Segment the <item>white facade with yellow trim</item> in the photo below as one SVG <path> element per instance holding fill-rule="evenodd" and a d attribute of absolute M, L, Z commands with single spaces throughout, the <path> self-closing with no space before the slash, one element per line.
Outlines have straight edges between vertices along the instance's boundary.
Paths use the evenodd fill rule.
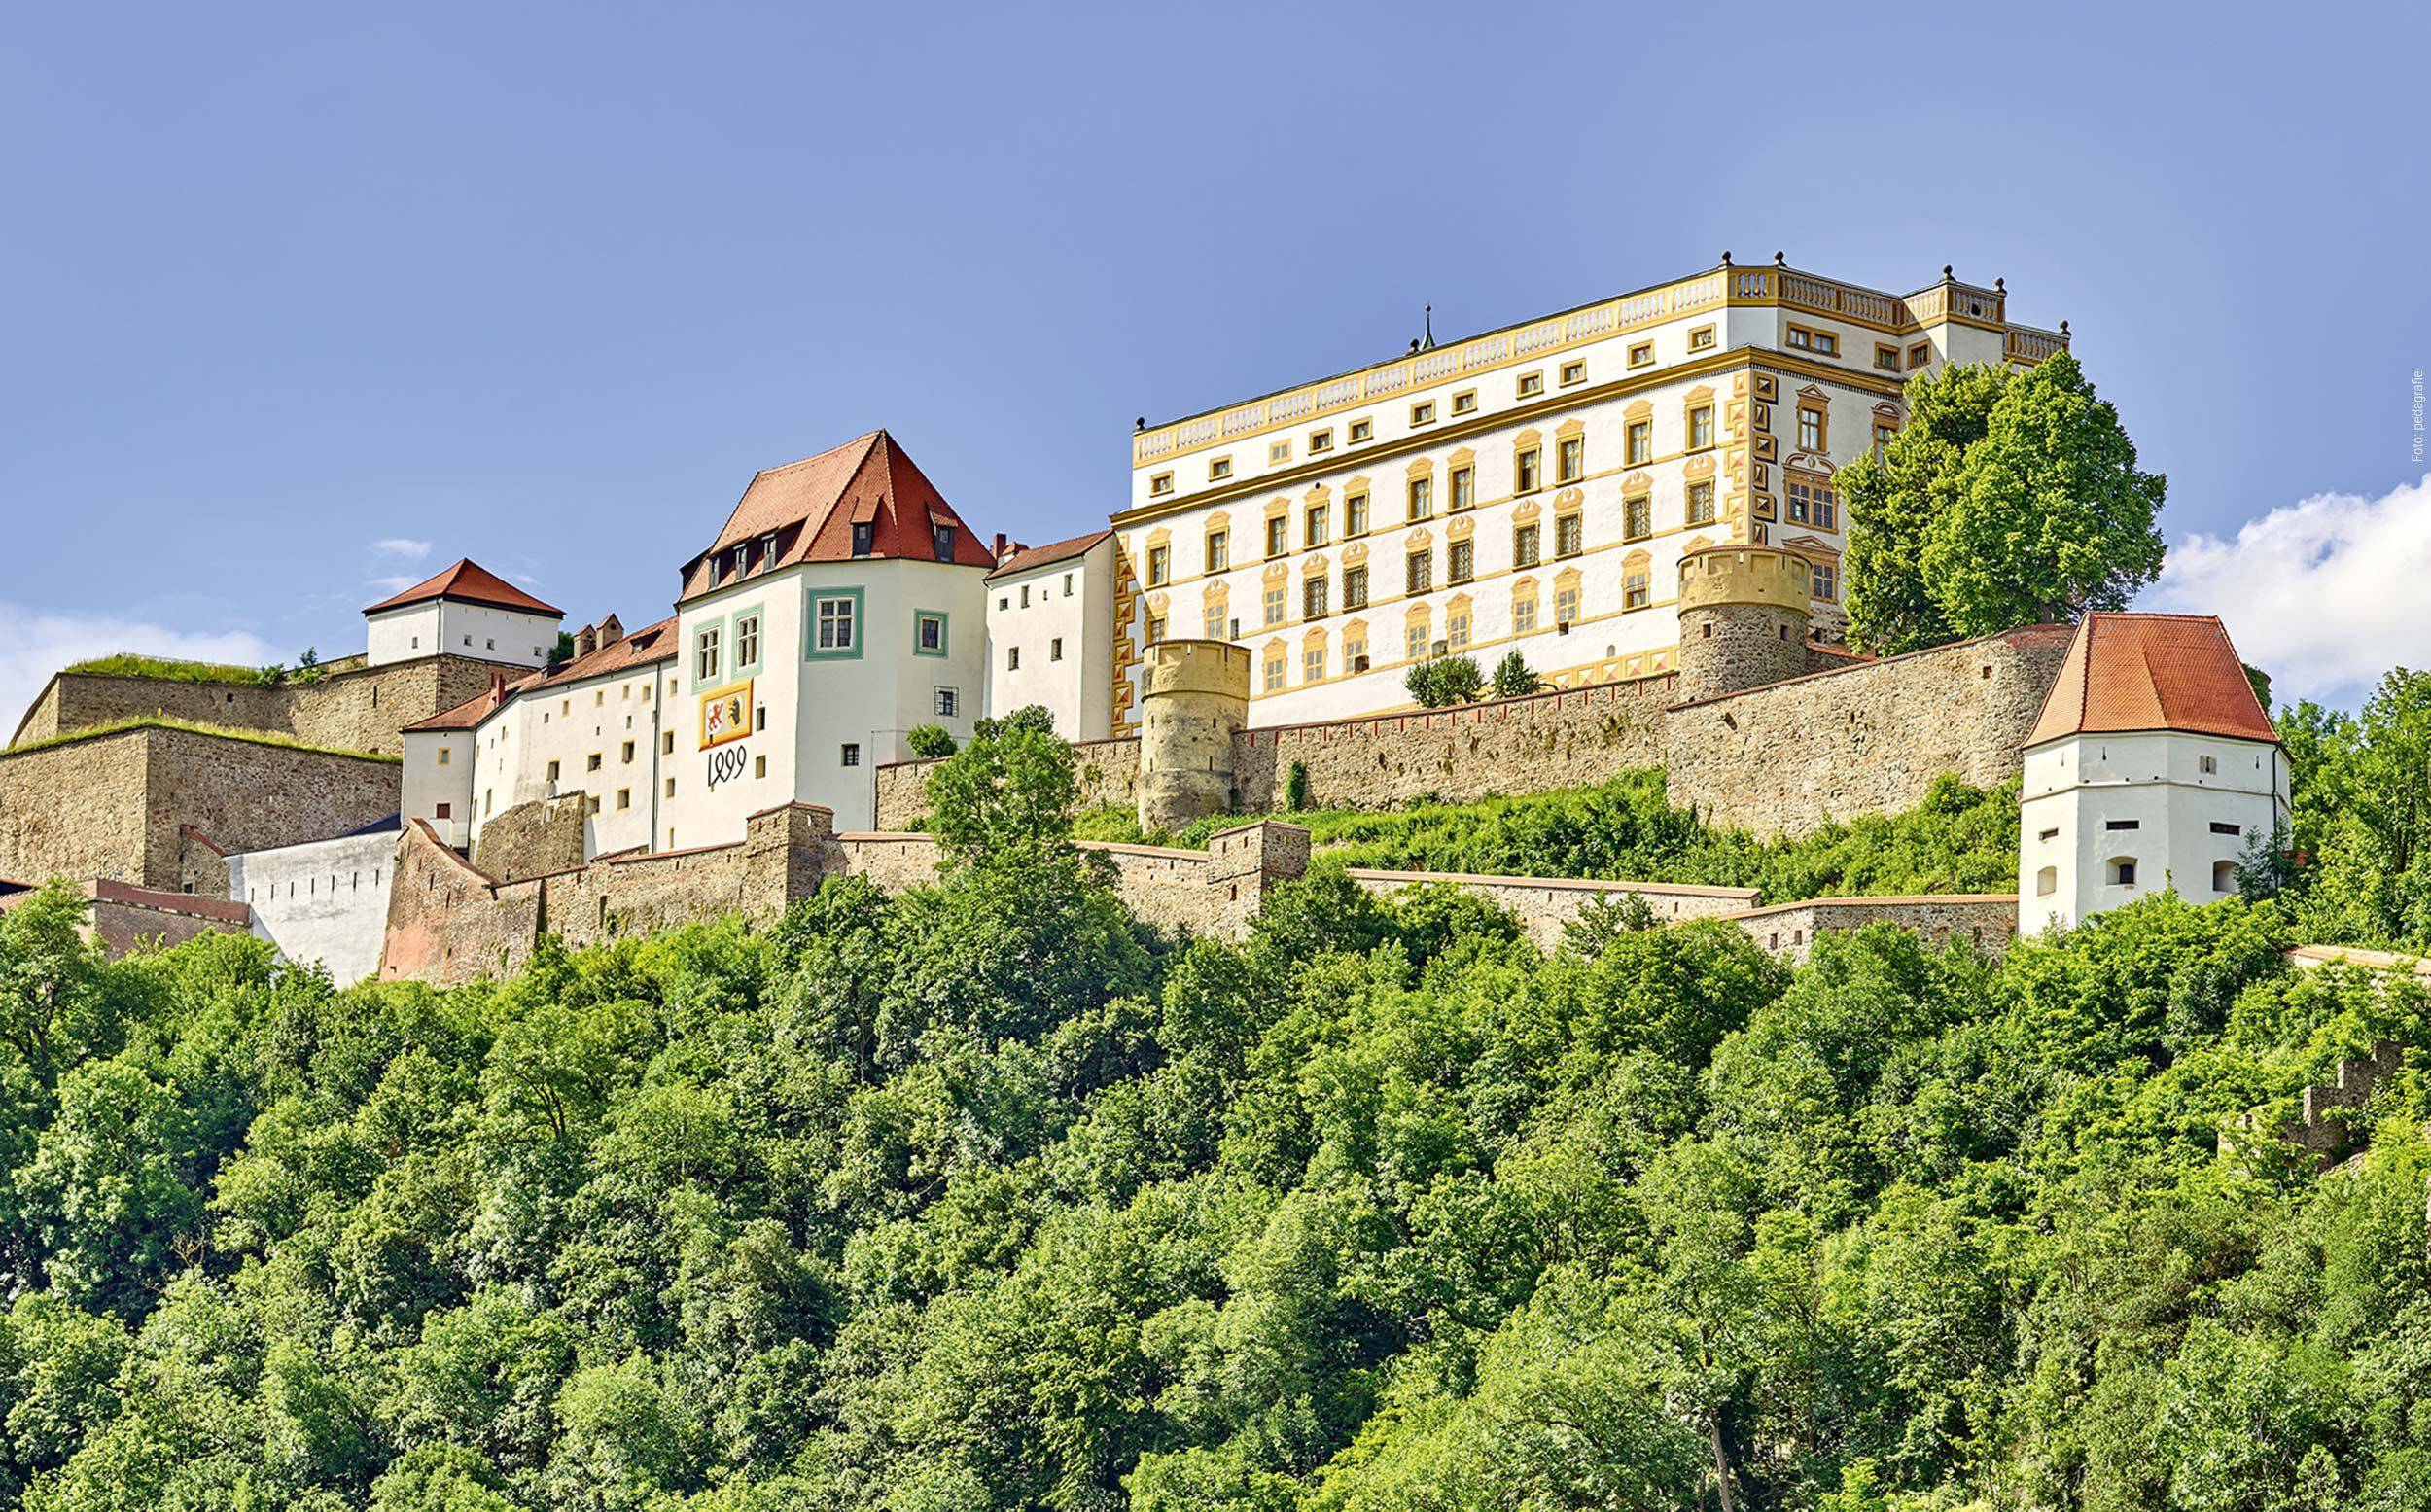
<path fill-rule="evenodd" d="M 1226 639 L 1252 651 L 1252 723 L 1270 724 L 1344 718 L 1407 706 L 1406 671 L 1430 654 L 1469 653 L 1489 669 L 1511 650 L 1558 686 L 1649 676 L 1673 670 L 1679 636 L 1673 595 L 1680 553 L 1699 545 L 1743 540 L 1790 546 L 1816 566 L 1814 616 L 1827 632 L 1838 624 L 1839 564 L 1846 523 L 1831 475 L 1900 422 L 1899 391 L 1908 373 L 1951 361 L 2030 364 L 2064 346 L 2066 335 L 2008 324 L 2004 292 L 1943 280 L 1903 298 L 1775 267 L 1723 268 L 1138 433 L 1128 509 L 1119 514 L 1110 732 L 1135 731 L 1142 646 L 1161 635 Z"/>

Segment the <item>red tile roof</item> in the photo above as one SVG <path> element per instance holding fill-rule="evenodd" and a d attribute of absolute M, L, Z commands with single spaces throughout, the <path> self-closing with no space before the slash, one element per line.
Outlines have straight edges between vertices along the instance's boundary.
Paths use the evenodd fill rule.
<path fill-rule="evenodd" d="M 461 559 L 444 571 L 389 598 L 368 607 L 363 613 L 370 615 L 431 600 L 445 598 L 553 617 L 562 617 L 562 611 L 544 603 L 468 559 Z"/>
<path fill-rule="evenodd" d="M 675 639 L 677 620 L 671 616 L 608 644 L 550 672 L 537 670 L 514 679 L 497 678 L 490 689 L 451 709 L 404 727 L 405 732 L 447 732 L 473 729 L 511 700 L 542 689 L 673 659 L 676 653 Z"/>
<path fill-rule="evenodd" d="M 984 568 L 995 566 L 992 551 L 964 522 L 888 433 L 881 429 L 827 452 L 756 475 L 712 545 L 684 566 L 678 602 L 685 602 L 727 581 L 712 577 L 708 565 L 736 546 L 773 534 L 779 539 L 773 563 L 755 551 L 748 576 L 800 563 L 853 561 L 853 525 L 871 525 L 871 546 L 863 559 L 935 560 L 931 525 L 948 525 L 953 532 L 952 563 Z"/>
<path fill-rule="evenodd" d="M 2274 742 L 2277 738 L 2249 683 L 2223 624 L 2214 616 L 2094 613 L 2076 628 L 2058 677 L 2026 742 L 2028 746 L 2073 734 L 2176 730 Z"/>
<path fill-rule="evenodd" d="M 1021 573 L 1083 555 L 1113 533 L 1110 529 L 1103 529 L 1084 535 L 1034 547 L 1021 547 L 1008 556 L 988 575 L 990 579 Z"/>

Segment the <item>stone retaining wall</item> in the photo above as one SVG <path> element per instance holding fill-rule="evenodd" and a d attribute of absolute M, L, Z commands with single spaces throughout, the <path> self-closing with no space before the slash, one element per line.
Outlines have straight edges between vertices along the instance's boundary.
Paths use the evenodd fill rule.
<path fill-rule="evenodd" d="M 115 960 L 137 948 L 173 946 L 206 933 L 247 933 L 249 910 L 225 899 L 138 887 L 107 880 L 87 880 L 77 890 L 87 901 L 87 915 L 79 932 L 101 943 L 108 958 Z M 31 888 L 0 894 L 0 914 L 31 900 L 38 893 Z"/>
<path fill-rule="evenodd" d="M 437 655 L 370 669 L 348 662 L 311 682 L 290 682 L 276 686 L 197 682 L 153 677 L 65 672 L 54 677 L 30 707 L 11 740 L 20 745 L 135 718 L 157 717 L 282 735 L 316 745 L 390 756 L 402 754 L 402 727 L 461 704 L 487 689 L 495 673 L 516 678 L 531 669 L 453 655 Z"/>
<path fill-rule="evenodd" d="M 1819 898 L 1720 914 L 1741 927 L 1762 949 L 1797 964 L 1806 961 L 1819 932 L 1857 931 L 1875 923 L 1887 923 L 1920 933 L 1929 945 L 1939 947 L 1955 939 L 1994 958 L 2005 953 L 2017 934 L 2018 899 L 2017 895 L 1924 895 L 1897 897 Z"/>
<path fill-rule="evenodd" d="M 1383 894 L 1427 884 L 1449 885 L 1491 900 L 1517 916 L 1533 942 L 1549 952 L 1560 944 L 1564 928 L 1593 902 L 1636 896 L 1644 898 L 1660 923 L 1734 914 L 1747 909 L 1758 897 L 1757 890 L 1641 882 L 1582 879 L 1539 879 L 1503 876 L 1351 868 L 1347 874 L 1365 891 Z"/>
<path fill-rule="evenodd" d="M 188 839 L 196 830 L 223 853 L 277 847 L 348 833 L 399 811 L 400 767 L 391 761 L 159 726 L 138 727 L 22 752 L 0 753 L 0 877 L 36 883 L 57 875 L 79 880 L 100 878 L 176 893 L 191 884 L 225 896 L 224 862 L 211 889 L 196 874 L 218 859 Z"/>

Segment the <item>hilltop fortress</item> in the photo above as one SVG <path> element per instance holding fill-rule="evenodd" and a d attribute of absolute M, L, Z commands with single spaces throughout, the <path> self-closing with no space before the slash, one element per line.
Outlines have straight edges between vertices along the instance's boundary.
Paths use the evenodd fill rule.
<path fill-rule="evenodd" d="M 0 878 L 85 880 L 105 935 L 248 926 L 347 980 L 375 973 L 451 979 L 513 965 L 545 932 L 579 940 L 740 907 L 764 914 L 844 871 L 906 886 L 932 869 L 910 731 L 932 723 L 964 740 L 981 716 L 1042 704 L 1076 746 L 1089 799 L 1134 805 L 1151 832 L 1214 813 L 1275 814 L 1295 786 L 1311 803 L 1356 808 L 1577 786 L 1652 764 L 1710 821 L 1773 834 L 1913 805 L 1944 771 L 1989 786 L 2026 773 L 2030 817 L 2019 898 L 1838 902 L 1998 939 L 2167 885 L 2207 897 L 2246 836 L 2285 814 L 2284 759 L 2216 621 L 2125 615 L 2022 630 L 1874 662 L 1839 645 L 1843 520 L 1833 470 L 1896 431 L 1906 374 L 1956 360 L 2032 366 L 2067 337 L 2008 322 L 2005 293 L 1943 278 L 1907 297 L 1729 261 L 1682 280 L 1237 404 L 1134 434 L 1130 498 L 1105 528 L 1037 548 L 977 535 L 886 431 L 755 475 L 703 548 L 679 565 L 672 612 L 637 629 L 603 615 L 553 659 L 563 614 L 467 560 L 368 610 L 365 653 L 279 686 L 197 668 L 173 676 L 71 669 L 52 680 L 0 756 Z M 1109 848 L 1128 898 L 1146 917 L 1195 929 L 1237 930 L 1268 887 L 1306 866 L 1306 832 L 1270 820 L 1226 834 L 1210 853 Z M 1519 651 L 1548 690 L 1496 703 L 1414 712 L 1403 677 L 1427 658 Z M 1603 885 L 1464 878 L 1512 903 L 1542 932 Z M 1674 915 L 1746 908 L 1709 890 L 1642 888 Z M 1751 930 L 1802 949 L 1818 915 Z"/>

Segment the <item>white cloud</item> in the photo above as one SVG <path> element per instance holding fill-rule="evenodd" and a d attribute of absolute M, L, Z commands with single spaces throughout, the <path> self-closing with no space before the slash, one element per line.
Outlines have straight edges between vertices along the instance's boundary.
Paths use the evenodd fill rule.
<path fill-rule="evenodd" d="M 367 580 L 370 586 L 384 595 L 393 595 L 416 584 L 424 580 L 411 575 L 374 577 Z"/>
<path fill-rule="evenodd" d="M 265 641 L 246 631 L 194 632 L 177 630 L 141 620 L 101 615 L 49 614 L 0 600 L 0 727 L 10 732 L 53 673 L 70 663 L 122 651 L 255 666 L 280 659 Z"/>
<path fill-rule="evenodd" d="M 428 557 L 435 544 L 429 541 L 405 538 L 388 538 L 373 542 L 370 546 L 374 554 L 413 561 L 418 561 Z"/>
<path fill-rule="evenodd" d="M 2243 658 L 2273 676 L 2275 702 L 2307 697 L 2351 706 L 2393 665 L 2431 666 L 2431 475 L 2374 500 L 2344 493 L 2316 495 L 2246 523 L 2229 540 L 2198 534 L 2168 553 L 2162 578 L 2147 597 L 2146 607 L 2173 612 L 2216 614 L 2224 620 Z"/>

